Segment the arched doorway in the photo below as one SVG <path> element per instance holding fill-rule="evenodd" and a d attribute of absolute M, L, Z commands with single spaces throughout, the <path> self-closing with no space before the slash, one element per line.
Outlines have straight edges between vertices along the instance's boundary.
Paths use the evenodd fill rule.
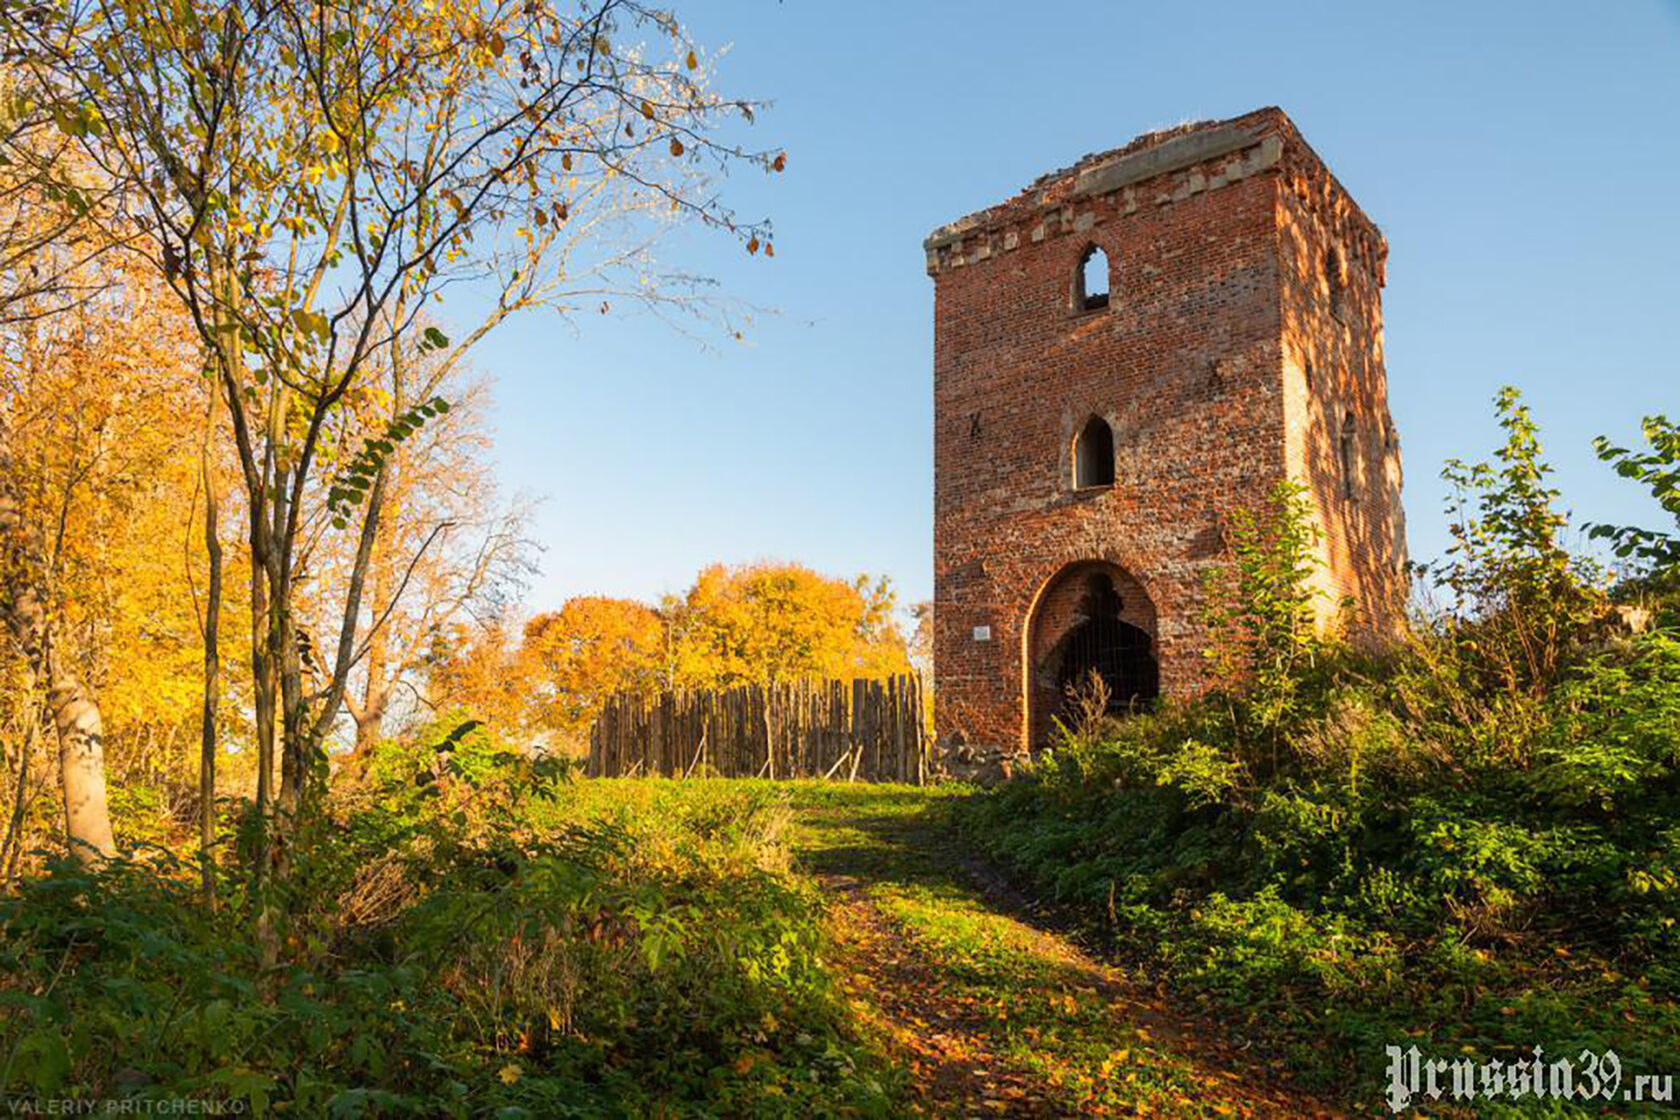
<path fill-rule="evenodd" d="M 1107 713 L 1118 716 L 1149 708 L 1160 693 L 1155 608 L 1141 584 L 1122 568 L 1101 561 L 1071 565 L 1050 582 L 1038 598 L 1028 630 L 1028 739 L 1034 747 L 1050 743 L 1057 719 L 1068 722 L 1073 711 L 1068 689 L 1085 687 L 1094 671 L 1107 688 Z"/>

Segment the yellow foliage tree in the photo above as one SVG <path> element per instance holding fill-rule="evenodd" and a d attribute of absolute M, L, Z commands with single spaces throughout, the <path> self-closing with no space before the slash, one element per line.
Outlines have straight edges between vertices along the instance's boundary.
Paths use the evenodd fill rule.
<path fill-rule="evenodd" d="M 12 353 L 0 381 L 15 521 L 7 538 L 29 562 L 8 568 L 6 602 L 30 604 L 25 625 L 12 627 L 34 688 L 0 700 L 0 708 L 18 707 L 25 717 L 43 692 L 59 739 L 68 831 L 76 851 L 112 849 L 105 805 L 106 770 L 130 804 L 146 789 L 157 821 L 193 808 L 194 735 L 199 715 L 201 586 L 189 582 L 203 564 L 202 424 L 210 388 L 202 373 L 197 341 L 170 294 L 143 269 L 107 264 L 98 291 L 70 312 L 29 319 L 11 331 Z M 133 809 L 116 823 L 131 827 L 130 839 L 148 838 L 144 814 Z M 212 473 L 226 473 L 232 466 L 224 460 L 210 462 Z"/>
<path fill-rule="evenodd" d="M 763 563 L 733 567 L 714 565 L 702 571 L 683 599 L 668 601 L 663 612 L 673 635 L 668 680 L 689 687 L 715 687 L 746 683 L 767 683 L 804 677 L 837 678 L 877 678 L 909 671 L 906 643 L 892 615 L 895 599 L 888 580 L 860 576 L 850 581 L 823 576 L 800 564 Z"/>
<path fill-rule="evenodd" d="M 489 725 L 503 738 L 517 738 L 532 729 L 532 696 L 540 685 L 532 679 L 529 660 L 516 645 L 502 619 L 493 619 L 483 624 L 458 623 L 434 634 L 427 664 L 425 706 L 434 713 L 456 708 Z"/>
<path fill-rule="evenodd" d="M 434 700 L 463 701 L 477 713 L 490 705 L 483 702 L 507 691 L 496 675 L 512 673 L 528 682 L 529 728 L 552 735 L 561 749 L 580 750 L 602 705 L 613 693 L 668 688 L 711 688 L 808 678 L 875 679 L 911 671 L 906 642 L 893 617 L 895 599 L 888 580 L 860 576 L 850 581 L 828 577 L 799 564 L 763 563 L 732 567 L 717 564 L 704 569 L 684 595 L 668 597 L 658 608 L 630 599 L 590 596 L 571 599 L 559 610 L 532 618 L 517 655 L 487 650 L 483 637 L 461 641 L 433 667 Z"/>
<path fill-rule="evenodd" d="M 523 651 L 533 668 L 541 695 L 536 698 L 542 724 L 562 737 L 568 746 L 582 744 L 605 699 L 618 690 L 653 690 L 661 682 L 664 666 L 665 630 L 660 614 L 644 603 L 626 599 L 586 596 L 570 599 L 559 611 L 537 616 L 526 627 Z"/>
<path fill-rule="evenodd" d="M 496 308 L 453 347 L 458 353 L 513 312 L 542 305 L 570 311 L 602 289 L 575 283 L 581 272 L 637 280 L 655 214 L 729 230 L 753 253 L 770 246 L 767 224 L 737 221 L 708 183 L 707 171 L 746 165 L 781 172 L 782 153 L 744 151 L 724 129 L 753 105 L 710 92 L 691 43 L 674 17 L 627 1 L 322 5 L 291 0 L 252 5 L 186 0 L 171 4 L 36 5 L 28 19 L 0 19 L 0 39 L 34 119 L 76 139 L 130 201 L 104 225 L 112 239 L 147 234 L 137 251 L 186 308 L 216 379 L 239 456 L 249 556 L 254 724 L 260 775 L 254 867 L 285 873 L 284 840 L 304 811 L 317 806 L 323 742 L 339 721 L 357 652 L 391 461 L 401 443 L 449 404 L 419 395 L 397 401 L 397 418 L 372 438 L 340 440 L 355 393 L 378 380 L 380 354 L 413 355 L 453 346 L 443 331 L 418 326 L 419 310 L 462 281 L 491 281 Z M 356 540 L 331 627 L 314 639 L 304 610 L 315 493 L 326 488 L 329 525 Z M 278 907 L 261 910 L 266 959 L 276 957 Z M 279 755 L 279 793 L 269 790 L 269 761 Z M 268 843 L 272 816 L 283 844 Z"/>

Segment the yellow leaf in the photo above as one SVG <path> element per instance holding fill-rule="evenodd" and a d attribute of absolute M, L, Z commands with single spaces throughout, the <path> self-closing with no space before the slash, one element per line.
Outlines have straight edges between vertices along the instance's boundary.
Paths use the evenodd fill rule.
<path fill-rule="evenodd" d="M 523 1072 L 521 1067 L 515 1063 L 509 1063 L 499 1070 L 498 1077 L 504 1084 L 511 1085 L 517 1082 L 521 1077 Z"/>
<path fill-rule="evenodd" d="M 691 71 L 697 69 L 698 61 L 695 53 L 692 50 L 688 52 L 685 62 L 687 67 Z"/>

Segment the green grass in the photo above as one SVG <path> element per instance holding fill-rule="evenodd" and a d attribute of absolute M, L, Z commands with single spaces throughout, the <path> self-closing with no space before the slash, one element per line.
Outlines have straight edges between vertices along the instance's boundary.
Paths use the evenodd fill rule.
<path fill-rule="evenodd" d="M 941 995 L 975 1010 L 976 1031 L 1004 1061 L 1039 1080 L 1059 1104 L 1089 1112 L 1148 1102 L 1183 1116 L 1204 1114 L 1196 1101 L 1205 1080 L 1192 1060 L 1166 1046 L 1131 1018 L 1132 1008 L 1110 990 L 1104 974 L 1059 956 L 1054 947 L 1012 918 L 992 911 L 966 891 L 914 886 L 870 892 L 885 913 L 907 931 L 922 954 L 939 964 Z"/>
<path fill-rule="evenodd" d="M 1289 1116 L 1313 1103 L 1275 1085 L 1284 1076 L 1343 1103 L 1376 1102 L 1386 1040 L 1483 1052 L 1517 1036 L 1548 1045 L 1615 1044 L 1631 1073 L 1661 1069 L 1674 1008 L 1655 981 L 1585 947 L 1535 958 L 1451 938 L 1409 942 L 1347 912 L 1312 908 L 1287 891 L 1232 890 L 1254 853 L 1222 844 L 1216 813 L 1168 815 L 1087 768 L 1073 786 L 1042 778 L 1000 790 L 737 780 L 580 780 L 513 758 L 463 750 L 441 777 L 416 784 L 413 753 L 386 756 L 372 788 L 331 803 L 329 825 L 298 838 L 279 968 L 262 970 L 245 883 L 229 872 L 218 910 L 201 904 L 189 869 L 153 852 L 93 875 L 63 866 L 0 902 L 0 1081 L 9 1097 L 241 1099 L 257 1114 L 372 1116 L 890 1116 L 1035 1110 L 1042 1114 L 1216 1116 L 1258 1107 Z M 975 856 L 981 848 L 1054 894 L 1130 963 L 1124 972 L 1047 929 Z M 1174 884 L 1157 902 L 1114 888 L 1128 866 Z"/>

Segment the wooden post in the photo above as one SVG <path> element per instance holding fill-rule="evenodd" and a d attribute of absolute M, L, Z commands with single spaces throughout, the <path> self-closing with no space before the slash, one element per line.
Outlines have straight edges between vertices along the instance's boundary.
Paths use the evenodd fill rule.
<path fill-rule="evenodd" d="M 903 709 L 900 679 L 896 676 L 889 680 L 889 701 L 891 724 L 893 767 L 893 779 L 902 783 L 905 779 L 905 744 L 903 732 Z"/>

